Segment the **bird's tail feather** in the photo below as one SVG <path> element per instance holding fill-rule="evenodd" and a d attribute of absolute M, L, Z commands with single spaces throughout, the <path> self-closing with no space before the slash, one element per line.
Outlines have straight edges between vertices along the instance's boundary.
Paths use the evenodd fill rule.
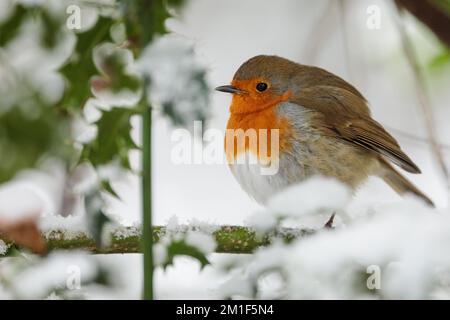
<path fill-rule="evenodd" d="M 428 204 L 434 207 L 434 204 L 431 199 L 427 196 L 402 175 L 386 161 L 383 158 L 381 162 L 382 166 L 382 170 L 380 176 L 386 183 L 400 195 L 411 193 L 417 196 L 422 199 Z"/>

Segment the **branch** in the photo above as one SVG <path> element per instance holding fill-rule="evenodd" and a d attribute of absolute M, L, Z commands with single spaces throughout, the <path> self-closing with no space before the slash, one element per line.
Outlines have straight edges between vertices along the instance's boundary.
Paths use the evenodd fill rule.
<path fill-rule="evenodd" d="M 265 246 L 269 244 L 275 239 L 281 239 L 288 241 L 311 234 L 314 230 L 304 229 L 283 228 L 270 236 L 260 237 L 256 235 L 255 231 L 248 227 L 238 226 L 223 226 L 211 227 L 209 231 L 190 226 L 181 226 L 176 232 L 167 230 L 166 226 L 155 226 L 152 231 L 154 244 L 157 243 L 165 234 L 183 234 L 189 231 L 197 231 L 210 234 L 215 238 L 217 245 L 215 253 L 232 253 L 236 254 L 251 253 L 260 246 Z M 112 254 L 141 253 L 141 228 L 135 227 L 120 227 L 109 233 L 109 244 L 99 247 L 92 236 L 85 232 L 76 232 L 64 230 L 54 230 L 43 233 L 43 235 L 48 251 L 59 250 L 83 250 L 95 254 Z M 16 247 L 11 241 L 3 240 L 9 247 L 7 252 L 2 256 L 7 256 L 11 255 Z"/>
<path fill-rule="evenodd" d="M 396 5 L 407 10 L 419 20 L 423 23 L 443 42 L 448 46 L 450 46 L 450 15 L 442 9 L 435 3 L 429 0 L 395 0 Z"/>

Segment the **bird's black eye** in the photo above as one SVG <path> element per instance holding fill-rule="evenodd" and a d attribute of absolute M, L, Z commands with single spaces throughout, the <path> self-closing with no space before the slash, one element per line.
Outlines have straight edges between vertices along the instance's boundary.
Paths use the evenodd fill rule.
<path fill-rule="evenodd" d="M 265 91 L 268 87 L 268 85 L 266 84 L 267 83 L 261 82 L 256 85 L 256 89 L 260 92 L 261 92 Z"/>

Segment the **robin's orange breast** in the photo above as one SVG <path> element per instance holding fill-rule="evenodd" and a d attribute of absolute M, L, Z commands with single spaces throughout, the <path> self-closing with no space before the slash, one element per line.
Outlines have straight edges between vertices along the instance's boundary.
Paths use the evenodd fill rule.
<path fill-rule="evenodd" d="M 287 151 L 291 148 L 291 144 L 290 139 L 293 135 L 293 128 L 288 118 L 284 117 L 280 117 L 277 113 L 277 109 L 280 103 L 276 103 L 259 111 L 248 113 L 231 113 L 227 126 L 227 132 L 225 138 L 225 149 L 227 160 L 231 163 L 243 152 L 248 152 L 256 156 L 260 159 L 262 157 L 271 157 L 272 151 L 272 146 L 274 131 L 272 130 L 277 130 L 279 153 Z"/>

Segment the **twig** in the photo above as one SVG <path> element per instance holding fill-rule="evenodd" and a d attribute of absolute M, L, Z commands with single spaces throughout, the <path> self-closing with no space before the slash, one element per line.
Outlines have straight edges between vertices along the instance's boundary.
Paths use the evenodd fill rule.
<path fill-rule="evenodd" d="M 417 142 L 423 145 L 428 145 L 430 141 L 426 138 L 421 137 L 404 131 L 399 129 L 384 125 L 384 126 L 387 130 L 396 134 L 396 135 L 409 140 L 412 141 Z M 450 145 L 441 143 L 440 146 L 441 149 L 446 149 L 444 150 L 450 151 Z"/>
<path fill-rule="evenodd" d="M 437 1 L 423 0 L 395 0 L 396 5 L 407 10 L 423 23 L 443 42 L 450 46 L 450 14 L 442 9 L 438 6 Z"/>
<path fill-rule="evenodd" d="M 443 177 L 448 191 L 450 191 L 450 182 L 449 175 L 438 140 L 437 135 L 433 112 L 425 87 L 425 82 L 420 68 L 417 59 L 412 43 L 406 31 L 406 29 L 402 19 L 403 11 L 401 7 L 397 6 L 399 16 L 396 20 L 398 29 L 401 39 L 403 50 L 412 71 L 414 78 L 414 82 L 417 96 L 424 116 L 426 129 L 428 134 L 428 139 L 432 149 L 432 151 L 440 169 L 442 176 Z"/>
<path fill-rule="evenodd" d="M 301 60 L 302 63 L 313 63 L 319 49 L 322 45 L 326 37 L 330 34 L 329 30 L 330 18 L 333 12 L 334 8 L 335 1 L 329 0 L 322 14 L 319 16 L 311 29 L 312 30 L 306 40 L 304 48 L 302 49 Z"/>
<path fill-rule="evenodd" d="M 339 0 L 339 12 L 341 28 L 341 32 L 343 41 L 344 55 L 345 63 L 349 78 L 350 82 L 353 82 L 355 78 L 354 75 L 353 67 L 352 67 L 354 62 L 352 60 L 349 40 L 348 35 L 349 31 L 347 25 L 347 12 L 348 8 L 346 0 Z"/>

